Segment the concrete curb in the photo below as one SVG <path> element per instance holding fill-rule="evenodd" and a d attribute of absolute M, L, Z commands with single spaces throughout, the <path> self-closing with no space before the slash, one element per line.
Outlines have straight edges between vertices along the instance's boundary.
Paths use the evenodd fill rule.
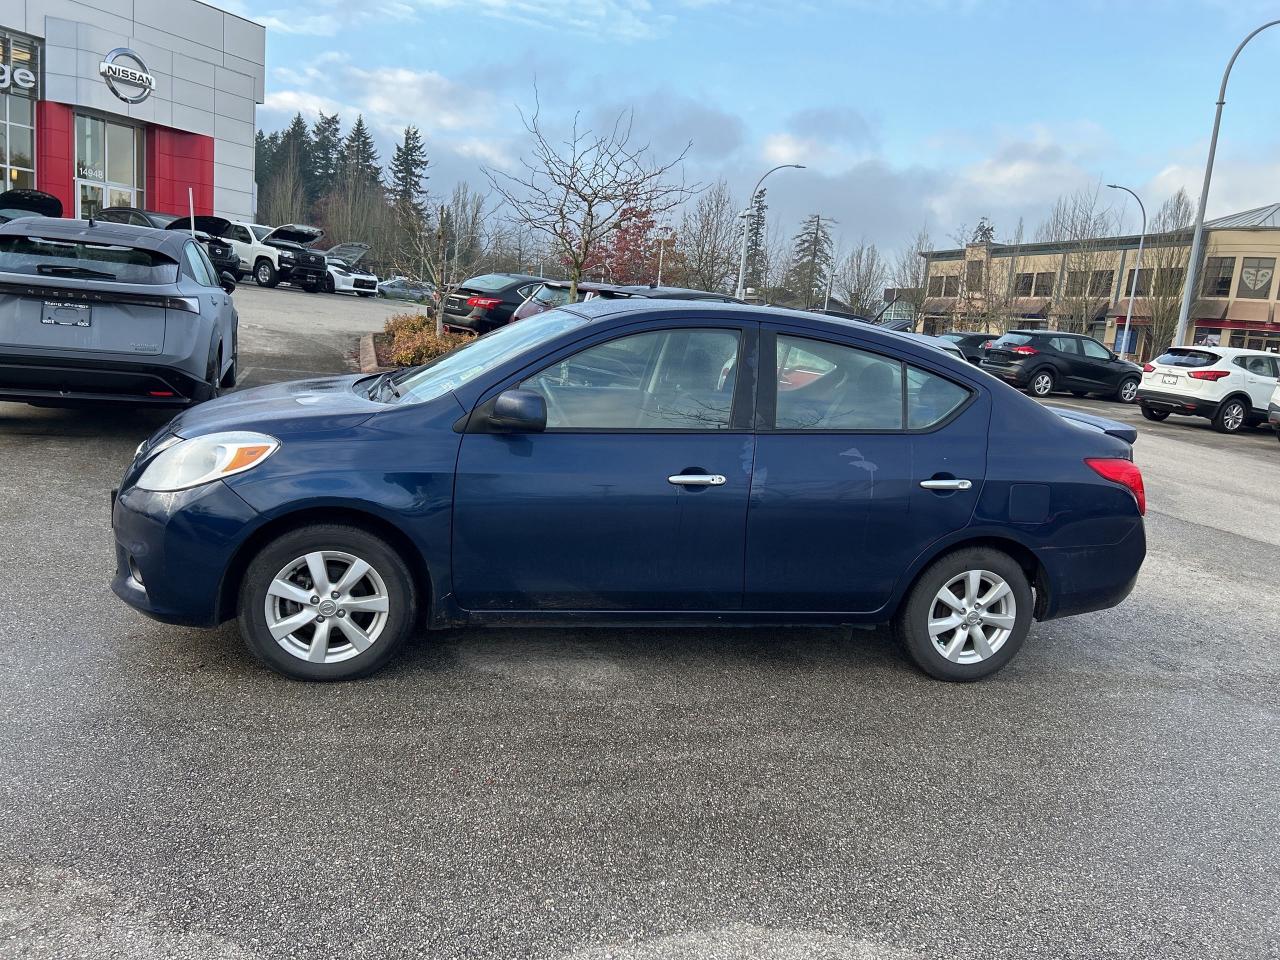
<path fill-rule="evenodd" d="M 359 342 L 359 364 L 361 373 L 374 373 L 389 369 L 378 365 L 374 343 L 374 334 L 369 334 L 362 337 Z"/>

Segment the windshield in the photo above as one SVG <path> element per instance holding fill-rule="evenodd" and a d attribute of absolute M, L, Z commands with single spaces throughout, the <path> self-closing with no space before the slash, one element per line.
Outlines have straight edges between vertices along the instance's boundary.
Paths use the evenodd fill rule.
<path fill-rule="evenodd" d="M 260 242 L 271 233 L 273 228 L 259 225 L 251 225 L 250 229 L 256 239 Z"/>
<path fill-rule="evenodd" d="M 538 303 L 550 307 L 561 306 L 569 302 L 568 287 L 550 286 L 544 284 L 533 294 L 532 299 Z"/>
<path fill-rule="evenodd" d="M 522 321 L 501 327 L 463 347 L 419 367 L 413 368 L 396 382 L 401 394 L 400 402 L 423 402 L 435 399 L 459 387 L 496 366 L 565 332 L 587 324 L 587 319 L 568 312 L 551 310 Z"/>
<path fill-rule="evenodd" d="M 0 271 L 39 276 L 58 276 L 76 279 L 96 279 L 136 284 L 169 284 L 177 282 L 177 263 L 160 253 L 125 246 L 97 244 L 32 237 L 8 235 L 0 238 Z"/>

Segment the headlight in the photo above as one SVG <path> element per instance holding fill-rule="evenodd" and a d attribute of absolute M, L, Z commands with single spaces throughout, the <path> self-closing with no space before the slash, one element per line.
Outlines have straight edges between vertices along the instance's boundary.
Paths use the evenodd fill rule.
<path fill-rule="evenodd" d="M 295 254 L 288 252 L 282 252 L 280 255 L 280 259 L 283 261 L 291 261 L 295 259 Z"/>
<path fill-rule="evenodd" d="M 180 441 L 164 448 L 148 465 L 136 484 L 139 489 L 170 492 L 190 488 L 246 471 L 261 463 L 281 446 L 279 441 L 267 435 L 253 432 L 224 432 Z"/>

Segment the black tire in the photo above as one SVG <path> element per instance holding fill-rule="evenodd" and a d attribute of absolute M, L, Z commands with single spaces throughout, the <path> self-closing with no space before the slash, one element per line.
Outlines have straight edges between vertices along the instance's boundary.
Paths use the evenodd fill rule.
<path fill-rule="evenodd" d="M 304 283 L 300 285 L 304 291 L 312 294 L 319 292 L 320 288 L 320 283 Z"/>
<path fill-rule="evenodd" d="M 222 351 L 220 345 L 215 354 L 208 363 L 203 383 L 199 384 L 192 398 L 197 403 L 209 401 L 215 399 L 220 395 L 222 386 L 220 373 L 222 364 Z"/>
<path fill-rule="evenodd" d="M 993 548 L 974 547 L 960 549 L 937 560 L 917 578 L 898 613 L 894 628 L 910 656 L 923 671 L 936 679 L 960 682 L 974 681 L 995 673 L 1013 659 L 1028 635 L 1033 615 L 1033 594 L 1025 572 L 1009 555 Z M 966 578 L 970 570 L 1001 578 L 1009 589 L 1008 594 L 994 602 L 999 616 L 1013 616 L 1012 624 L 989 656 L 969 662 L 948 659 L 929 636 L 930 619 L 944 619 L 943 611 L 951 611 L 938 597 L 942 589 L 958 577 Z M 970 631 L 961 636 L 956 656 L 961 660 L 981 655 Z M 997 626 L 978 623 L 985 639 L 990 634 L 992 641 L 1001 636 Z M 980 578 L 979 597 L 990 594 L 991 583 Z M 970 609 L 970 597 L 952 593 Z M 1009 608 L 997 605 L 1012 602 L 1013 612 L 1000 614 Z"/>
<path fill-rule="evenodd" d="M 1056 386 L 1056 377 L 1052 369 L 1043 368 L 1034 372 L 1028 382 L 1027 391 L 1033 396 L 1043 398 L 1049 396 L 1054 390 Z"/>
<path fill-rule="evenodd" d="M 248 566 L 240 586 L 238 618 L 240 633 L 251 652 L 274 670 L 295 679 L 313 681 L 347 680 L 374 673 L 388 662 L 412 632 L 417 619 L 415 582 L 407 565 L 397 551 L 380 538 L 353 526 L 318 524 L 286 532 L 262 548 Z M 388 608 L 383 614 L 353 611 L 349 619 L 336 611 L 323 618 L 318 614 L 283 638 L 294 650 L 303 650 L 302 644 L 314 644 L 319 623 L 326 619 L 331 638 L 325 652 L 342 657 L 344 649 L 356 650 L 341 623 L 353 623 L 362 630 L 377 628 L 373 641 L 362 652 L 331 662 L 311 662 L 302 654 L 291 653 L 274 638 L 268 626 L 267 602 L 273 581 L 296 562 L 318 552 L 343 554 L 367 562 L 384 590 Z M 295 616 L 312 605 L 279 597 L 270 597 L 280 616 Z M 325 573 L 340 587 L 343 560 L 330 560 Z M 356 584 L 356 589 L 370 590 L 357 599 L 378 595 L 368 574 Z M 315 587 L 308 573 L 300 572 L 292 582 L 306 592 Z M 324 597 L 314 608 L 319 611 L 327 602 L 340 603 Z"/>
<path fill-rule="evenodd" d="M 336 293 L 335 283 L 331 274 L 326 273 L 326 274 L 323 280 L 323 286 L 324 292 L 331 294 Z"/>
<path fill-rule="evenodd" d="M 1157 422 L 1161 422 L 1167 419 L 1171 412 L 1154 409 L 1143 404 L 1141 407 L 1142 416 L 1149 421 Z"/>
<path fill-rule="evenodd" d="M 1237 433 L 1244 426 L 1249 414 L 1248 406 L 1238 397 L 1230 397 L 1220 405 L 1212 421 L 1213 430 L 1223 433 Z"/>
<path fill-rule="evenodd" d="M 362 298 L 369 298 L 375 296 L 374 292 L 366 291 L 357 291 L 357 295 Z"/>
<path fill-rule="evenodd" d="M 254 276 L 255 280 L 259 286 L 271 288 L 277 286 L 280 281 L 278 273 L 275 267 L 267 259 L 263 258 L 258 260 L 254 269 Z"/>
<path fill-rule="evenodd" d="M 1070 391 L 1072 396 L 1078 398 L 1082 398 L 1087 396 L 1088 391 L 1078 390 Z"/>
<path fill-rule="evenodd" d="M 234 277 L 237 282 L 238 283 L 242 282 L 245 276 L 245 271 L 241 269 L 237 269 L 232 272 Z"/>
<path fill-rule="evenodd" d="M 1115 399 L 1122 403 L 1131 403 L 1135 402 L 1140 383 L 1139 379 L 1135 377 L 1124 378 L 1116 390 Z"/>
<path fill-rule="evenodd" d="M 238 379 L 238 357 L 233 356 L 231 364 L 221 380 L 221 389 L 231 389 L 235 387 Z"/>

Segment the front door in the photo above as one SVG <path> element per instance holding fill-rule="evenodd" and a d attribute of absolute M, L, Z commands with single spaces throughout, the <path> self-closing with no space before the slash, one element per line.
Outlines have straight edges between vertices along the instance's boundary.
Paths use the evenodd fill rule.
<path fill-rule="evenodd" d="M 1081 368 L 1084 379 L 1093 387 L 1104 390 L 1118 389 L 1121 377 L 1130 369 L 1124 362 L 1114 357 L 1111 351 L 1093 339 L 1081 338 L 1077 340 L 1082 352 Z"/>
<path fill-rule="evenodd" d="M 731 610 L 741 607 L 744 534 L 754 448 L 750 424 L 751 383 L 738 372 L 751 367 L 742 360 L 754 348 L 755 324 L 736 326 L 678 327 L 614 337 L 559 359 L 513 386 L 541 393 L 549 409 L 546 432 L 517 434 L 468 432 L 462 441 L 455 482 L 453 542 L 453 586 L 460 606 L 478 611 L 652 610 L 656 611 Z"/>
<path fill-rule="evenodd" d="M 1271 396 L 1277 385 L 1277 358 L 1269 356 L 1244 356 L 1240 362 L 1244 366 L 1246 389 L 1250 395 L 1252 407 L 1256 410 L 1267 412 Z"/>
<path fill-rule="evenodd" d="M 902 571 L 936 539 L 968 524 L 985 476 L 988 412 L 985 397 L 932 371 L 887 355 L 781 330 L 774 337 L 765 329 L 760 354 L 775 360 L 776 377 L 762 377 L 755 474 L 748 516 L 745 604 L 753 610 L 871 613 L 886 604 Z"/>

